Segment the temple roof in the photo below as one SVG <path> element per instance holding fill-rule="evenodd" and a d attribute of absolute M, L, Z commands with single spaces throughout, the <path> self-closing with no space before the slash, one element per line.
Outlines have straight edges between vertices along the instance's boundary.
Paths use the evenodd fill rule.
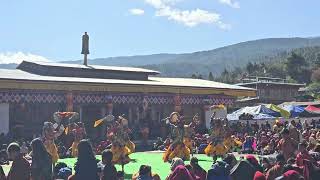
<path fill-rule="evenodd" d="M 83 69 L 91 69 L 96 70 L 115 71 L 119 71 L 132 72 L 136 72 L 152 74 L 159 74 L 160 72 L 152 70 L 142 68 L 130 67 L 111 66 L 90 65 L 86 66 L 81 64 L 70 64 L 60 63 L 36 62 L 24 61 L 20 64 L 25 63 L 29 63 L 38 64 L 43 66 L 54 67 L 70 68 Z"/>
<path fill-rule="evenodd" d="M 18 69 L 35 74 L 49 76 L 73 77 L 92 78 L 118 79 L 147 80 L 149 75 L 156 75 L 160 73 L 157 71 L 140 68 L 128 67 L 104 66 L 91 65 L 85 66 L 87 65 L 74 64 L 54 63 L 38 62 L 34 62 L 24 61 L 18 65 L 17 69 Z"/>
<path fill-rule="evenodd" d="M 36 74 L 20 70 L 19 69 L 13 70 L 0 69 L 0 83 L 5 82 L 7 87 L 3 86 L 1 88 L 16 88 L 27 89 L 34 88 L 64 90 L 84 90 L 91 91 L 89 90 L 108 91 L 124 91 L 143 92 L 176 93 L 205 94 L 221 94 L 237 96 L 255 96 L 255 91 L 254 89 L 222 83 L 198 79 L 184 78 L 173 78 L 153 77 L 149 77 L 145 80 L 130 80 L 116 79 L 94 78 L 72 77 L 48 76 Z"/>
<path fill-rule="evenodd" d="M 304 84 L 293 83 L 283 82 L 268 82 L 259 81 L 255 82 L 241 83 L 239 83 L 234 85 L 241 86 L 248 86 L 260 84 L 278 85 L 289 86 L 294 86 L 303 87 L 306 85 Z"/>

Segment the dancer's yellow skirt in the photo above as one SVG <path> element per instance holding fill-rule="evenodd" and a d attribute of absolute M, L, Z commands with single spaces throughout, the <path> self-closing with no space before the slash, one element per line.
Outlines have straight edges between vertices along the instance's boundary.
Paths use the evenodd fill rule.
<path fill-rule="evenodd" d="M 238 147 L 242 147 L 242 143 L 243 144 L 240 140 L 236 139 L 234 139 L 236 147 L 237 146 Z"/>
<path fill-rule="evenodd" d="M 205 149 L 204 151 L 206 155 L 210 156 L 214 155 L 218 156 L 222 156 L 225 155 L 228 151 L 227 147 L 222 143 L 219 143 L 215 145 L 212 143 L 210 143 Z"/>
<path fill-rule="evenodd" d="M 72 143 L 71 150 L 71 156 L 73 157 L 77 157 L 78 155 L 78 147 L 79 141 L 75 141 Z"/>
<path fill-rule="evenodd" d="M 181 144 L 177 145 L 173 150 L 171 147 L 171 146 L 168 148 L 164 154 L 163 158 L 164 162 L 171 161 L 173 158 L 178 157 L 184 160 L 189 160 L 190 158 L 190 150 L 187 146 L 183 144 Z"/>
<path fill-rule="evenodd" d="M 223 143 L 224 145 L 227 149 L 228 150 L 229 150 L 235 146 L 235 142 L 233 138 L 229 137 L 227 138 L 225 138 Z"/>
<path fill-rule="evenodd" d="M 135 145 L 132 141 L 128 141 L 126 145 L 126 148 L 127 146 L 130 150 L 130 153 L 134 153 L 135 151 Z"/>
<path fill-rule="evenodd" d="M 184 141 L 184 143 L 190 150 L 191 152 L 192 148 L 192 142 L 191 138 L 184 138 L 183 143 Z"/>
<path fill-rule="evenodd" d="M 130 149 L 126 146 L 113 146 L 112 145 L 111 150 L 113 154 L 113 157 L 112 162 L 115 164 L 123 164 L 121 163 L 125 164 L 129 163 L 130 159 L 128 156 L 130 153 L 131 155 L 131 153 Z"/>

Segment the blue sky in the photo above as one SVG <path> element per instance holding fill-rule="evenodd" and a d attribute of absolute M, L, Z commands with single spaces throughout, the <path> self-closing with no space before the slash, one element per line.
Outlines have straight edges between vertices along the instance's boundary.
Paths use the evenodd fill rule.
<path fill-rule="evenodd" d="M 306 1 L 300 0 L 92 0 L 88 1 L 80 0 L 0 0 L 0 23 L 0 63 L 9 62 L 15 62 L 25 58 L 44 60 L 74 60 L 81 59 L 81 36 L 85 30 L 90 36 L 90 58 L 161 53 L 177 53 L 207 50 L 244 41 L 272 37 L 304 37 L 319 36 L 320 22 L 320 0 L 310 0 Z"/>

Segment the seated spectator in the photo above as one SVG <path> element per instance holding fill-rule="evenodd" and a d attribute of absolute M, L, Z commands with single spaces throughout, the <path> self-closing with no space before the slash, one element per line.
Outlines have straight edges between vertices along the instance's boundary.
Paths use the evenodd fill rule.
<path fill-rule="evenodd" d="M 264 171 L 265 174 L 272 166 L 271 163 L 270 163 L 268 158 L 264 157 L 265 158 L 262 158 L 261 164 Z"/>
<path fill-rule="evenodd" d="M 62 162 L 58 162 L 60 163 L 57 163 L 53 169 L 53 174 L 54 178 L 56 178 L 58 174 L 60 169 L 67 167 L 67 164 Z"/>
<path fill-rule="evenodd" d="M 194 180 L 193 176 L 192 176 L 187 168 L 183 165 L 178 165 L 168 177 L 167 180 Z"/>
<path fill-rule="evenodd" d="M 138 175 L 137 180 L 151 180 L 153 179 L 151 171 L 151 167 L 147 165 L 141 165 L 139 170 L 139 174 Z"/>
<path fill-rule="evenodd" d="M 7 180 L 29 180 L 30 178 L 30 165 L 28 161 L 26 160 L 21 152 L 21 150 L 19 144 L 15 143 L 12 143 L 8 146 L 7 151 L 9 159 L 13 161 L 13 162 L 8 175 Z"/>
<path fill-rule="evenodd" d="M 77 161 L 75 167 L 75 175 L 71 177 L 69 177 L 69 179 L 76 180 L 99 180 L 98 172 L 97 161 L 93 152 L 93 149 L 90 142 L 87 140 L 81 140 L 78 146 L 78 156 Z"/>
<path fill-rule="evenodd" d="M 294 170 L 290 170 L 284 173 L 283 174 L 283 175 L 276 178 L 274 179 L 277 180 L 304 180 L 303 176 L 296 171 Z"/>
<path fill-rule="evenodd" d="M 252 149 L 253 142 L 251 137 L 249 136 L 248 135 L 243 143 L 242 148 L 242 153 L 246 153 L 250 154 L 253 153 L 253 147 Z"/>
<path fill-rule="evenodd" d="M 268 155 L 274 153 L 275 151 L 275 144 L 274 140 L 270 140 L 272 141 L 268 142 L 268 144 L 264 147 L 262 151 L 264 155 Z"/>
<path fill-rule="evenodd" d="M 232 153 L 228 153 L 223 160 L 225 162 L 230 166 L 230 169 L 236 165 L 238 163 L 236 158 Z"/>
<path fill-rule="evenodd" d="M 276 163 L 272 168 L 267 171 L 266 176 L 267 180 L 274 180 L 276 177 L 281 176 L 282 172 L 283 174 L 283 169 L 286 162 L 285 163 L 285 159 L 283 155 L 282 154 L 278 154 L 276 157 Z"/>
<path fill-rule="evenodd" d="M 187 168 L 194 180 L 200 180 L 200 178 L 201 177 L 197 176 L 196 175 L 193 168 L 190 164 L 184 166 Z"/>
<path fill-rule="evenodd" d="M 7 149 L 2 149 L 0 152 L 0 165 L 4 165 L 9 164 L 8 157 L 6 150 Z"/>
<path fill-rule="evenodd" d="M 234 180 L 253 179 L 256 172 L 258 171 L 263 172 L 262 168 L 258 163 L 257 159 L 252 155 L 247 155 L 245 159 L 242 160 L 236 165 L 231 169 L 230 174 L 231 178 Z M 247 173 L 244 173 L 245 172 Z"/>
<path fill-rule="evenodd" d="M 317 152 L 320 153 L 320 143 L 316 144 L 316 145 L 313 150 L 313 152 Z M 319 130 L 319 132 L 320 132 L 320 131 Z M 320 139 L 320 138 L 319 137 L 319 139 Z"/>
<path fill-rule="evenodd" d="M 31 142 L 32 152 L 31 174 L 31 179 L 37 180 L 41 179 L 50 179 L 53 177 L 52 174 L 52 160 L 51 156 L 47 151 L 41 139 L 37 138 Z"/>
<path fill-rule="evenodd" d="M 27 155 L 29 152 L 29 150 L 26 142 L 23 142 L 21 146 L 21 152 L 23 155 Z"/>
<path fill-rule="evenodd" d="M 117 177 L 118 179 L 116 180 L 124 180 L 124 172 L 122 171 L 118 171 L 117 173 Z"/>
<path fill-rule="evenodd" d="M 266 178 L 264 174 L 259 171 L 257 171 L 254 176 L 253 180 L 266 180 Z"/>
<path fill-rule="evenodd" d="M 262 172 L 263 174 L 263 169 L 260 165 L 257 159 L 252 155 L 246 155 L 246 157 L 245 157 L 248 162 L 255 168 L 257 169 L 255 170 Z"/>
<path fill-rule="evenodd" d="M 296 159 L 294 158 L 290 158 L 287 160 L 287 164 L 294 165 L 296 164 Z"/>
<path fill-rule="evenodd" d="M 0 166 L 0 180 L 6 180 L 6 178 L 5 174 L 1 165 Z"/>
<path fill-rule="evenodd" d="M 294 164 L 294 165 L 289 164 L 285 164 L 283 168 L 282 174 L 290 170 L 294 170 L 301 174 L 303 174 L 303 169 L 302 169 L 298 167 Z"/>
<path fill-rule="evenodd" d="M 72 169 L 68 167 L 63 167 L 65 168 L 61 168 L 58 173 L 57 175 L 57 179 L 60 179 L 67 180 L 69 176 L 70 177 L 72 174 Z"/>
<path fill-rule="evenodd" d="M 102 162 L 101 162 L 104 167 L 103 170 L 103 174 L 101 180 L 117 180 L 117 171 L 115 167 L 112 162 L 113 155 L 111 151 L 112 150 L 104 150 L 102 154 Z"/>
<path fill-rule="evenodd" d="M 317 140 L 313 137 L 310 136 L 309 139 L 307 149 L 308 151 L 312 151 L 315 147 L 317 144 Z"/>
<path fill-rule="evenodd" d="M 176 167 L 180 165 L 184 165 L 184 161 L 180 158 L 173 158 L 171 164 L 171 169 L 170 167 L 171 171 L 174 171 Z"/>
<path fill-rule="evenodd" d="M 205 179 L 210 180 L 217 180 L 215 179 L 224 180 L 230 180 L 230 175 L 229 177 L 230 171 L 230 165 L 228 164 L 224 161 L 217 161 L 217 162 L 213 164 L 211 169 L 209 171 L 208 169 L 207 178 Z"/>
<path fill-rule="evenodd" d="M 319 179 L 320 175 L 320 167 L 315 165 L 315 164 L 308 160 L 304 160 L 303 165 L 304 163 L 303 172 L 301 173 L 299 173 L 304 175 L 305 179 L 310 180 L 312 180 Z"/>
<path fill-rule="evenodd" d="M 196 157 L 192 157 L 190 161 L 190 165 L 191 165 L 195 175 L 199 177 L 200 179 L 201 180 L 206 180 L 207 173 L 198 163 L 198 159 Z"/>
<path fill-rule="evenodd" d="M 303 160 L 310 160 L 311 162 L 312 158 L 308 151 L 307 150 L 307 142 L 305 141 L 301 143 L 300 142 L 298 148 L 299 152 L 296 157 L 296 162 L 297 166 L 303 166 Z"/>
<path fill-rule="evenodd" d="M 147 172 L 148 175 L 144 175 L 145 173 L 145 171 L 149 171 L 148 168 L 150 167 L 150 171 L 152 179 L 155 180 L 160 180 L 160 176 L 157 174 L 152 173 L 151 171 L 151 167 L 149 166 L 143 165 L 141 165 L 138 173 L 137 173 L 132 176 L 132 180 L 139 180 L 139 178 L 141 179 L 145 178 L 149 178 L 149 172 L 148 174 Z"/>
<path fill-rule="evenodd" d="M 161 138 L 162 137 L 158 137 L 156 142 L 155 142 L 153 146 L 153 150 L 164 150 L 164 143 Z"/>

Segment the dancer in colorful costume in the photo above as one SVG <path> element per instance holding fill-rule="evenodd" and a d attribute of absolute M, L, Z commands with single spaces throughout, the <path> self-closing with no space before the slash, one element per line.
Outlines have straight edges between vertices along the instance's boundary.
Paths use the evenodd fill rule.
<path fill-rule="evenodd" d="M 125 117 L 124 119 L 124 115 L 120 116 L 119 115 L 118 121 L 121 126 L 122 124 L 121 129 L 122 127 L 121 131 L 123 132 L 123 135 L 126 147 L 128 147 L 130 151 L 130 153 L 134 153 L 135 151 L 135 145 L 130 139 L 129 133 L 130 135 L 131 133 L 131 129 L 129 129 L 128 125 L 128 121 Z"/>
<path fill-rule="evenodd" d="M 66 126 L 75 120 L 79 118 L 79 114 L 75 112 L 57 112 L 53 115 L 55 123 L 49 122 L 45 122 L 43 127 L 43 131 L 42 135 L 43 135 L 42 139 L 46 149 L 51 156 L 52 156 L 52 161 L 54 165 L 57 162 L 59 158 L 57 146 L 55 144 L 55 139 L 59 137 L 65 130 L 64 126 Z"/>
<path fill-rule="evenodd" d="M 124 116 L 124 115 L 118 117 L 118 118 L 115 122 L 115 117 L 110 114 L 105 117 L 101 119 L 95 121 L 94 127 L 97 127 L 105 123 L 107 124 L 107 137 L 112 143 L 111 150 L 113 153 L 113 163 L 118 164 L 126 164 L 130 162 L 130 158 L 127 156 L 130 154 L 134 152 L 135 152 L 135 145 L 130 139 L 129 135 L 131 131 L 128 127 L 128 121 Z"/>
<path fill-rule="evenodd" d="M 210 144 L 206 147 L 205 152 L 208 156 L 212 156 L 214 162 L 216 161 L 218 157 L 222 157 L 226 154 L 227 154 L 229 150 L 235 143 L 234 139 L 231 138 L 231 132 L 228 123 L 227 119 L 225 117 L 217 118 L 217 113 L 223 114 L 226 115 L 226 109 L 224 105 L 216 105 L 218 106 L 213 106 L 210 108 L 214 111 L 211 117 L 211 126 L 212 130 L 210 138 Z"/>
<path fill-rule="evenodd" d="M 64 129 L 61 125 L 58 129 L 58 131 L 56 131 L 56 128 L 55 128 L 53 123 L 49 122 L 45 122 L 43 126 L 42 137 L 43 142 L 46 149 L 49 154 L 51 155 L 53 164 L 55 164 L 58 160 L 59 159 L 58 150 L 54 140 L 62 134 L 64 130 Z"/>
<path fill-rule="evenodd" d="M 107 124 L 107 138 L 111 140 L 112 143 L 111 150 L 113 153 L 113 160 L 112 160 L 114 164 L 122 164 L 122 165 L 126 164 L 130 162 L 130 159 L 128 155 L 134 152 L 135 150 L 135 144 L 131 141 L 130 140 L 129 136 L 130 130 L 128 127 L 128 120 L 123 117 L 125 116 L 119 116 L 117 120 L 115 121 L 113 115 L 109 115 L 101 119 L 96 121 L 95 124 L 95 128 L 104 122 L 108 123 Z"/>
<path fill-rule="evenodd" d="M 86 134 L 85 129 L 83 125 L 83 123 L 74 123 L 72 129 L 72 133 L 74 137 L 74 140 L 70 148 L 71 150 L 71 156 L 73 157 L 77 157 L 78 155 L 78 145 L 82 139 L 84 139 Z"/>
<path fill-rule="evenodd" d="M 188 125 L 184 125 L 185 133 L 184 139 L 183 141 L 185 145 L 189 148 L 192 153 L 193 149 L 194 139 L 195 133 L 195 129 L 196 125 L 200 124 L 200 122 L 198 114 L 196 114 L 193 118 L 191 123 Z"/>
<path fill-rule="evenodd" d="M 190 158 L 190 154 L 191 150 L 187 147 L 189 146 L 192 147 L 192 139 L 191 141 L 193 129 L 194 125 L 192 121 L 189 125 L 185 125 L 184 122 L 183 117 L 180 116 L 178 112 L 173 112 L 168 119 L 169 119 L 169 122 L 166 122 L 171 126 L 172 132 L 171 130 L 171 134 L 173 141 L 169 147 L 164 154 L 163 158 L 164 162 L 171 161 L 173 158 L 178 157 L 184 160 L 189 160 Z M 188 146 L 186 144 L 187 142 Z"/>
<path fill-rule="evenodd" d="M 213 158 L 214 162 L 216 161 L 218 157 L 222 157 L 228 152 L 228 148 L 225 145 L 224 138 L 225 140 L 225 132 L 224 127 L 222 124 L 222 120 L 219 118 L 215 118 L 211 117 L 212 127 L 212 132 L 210 138 L 210 144 L 204 149 L 206 155 L 214 157 Z"/>
<path fill-rule="evenodd" d="M 232 132 L 230 128 L 229 123 L 227 119 L 224 119 L 223 123 L 224 137 L 223 143 L 227 149 L 229 153 L 230 152 L 233 152 L 236 148 L 240 148 L 242 146 L 242 142 L 233 135 L 232 136 Z"/>

